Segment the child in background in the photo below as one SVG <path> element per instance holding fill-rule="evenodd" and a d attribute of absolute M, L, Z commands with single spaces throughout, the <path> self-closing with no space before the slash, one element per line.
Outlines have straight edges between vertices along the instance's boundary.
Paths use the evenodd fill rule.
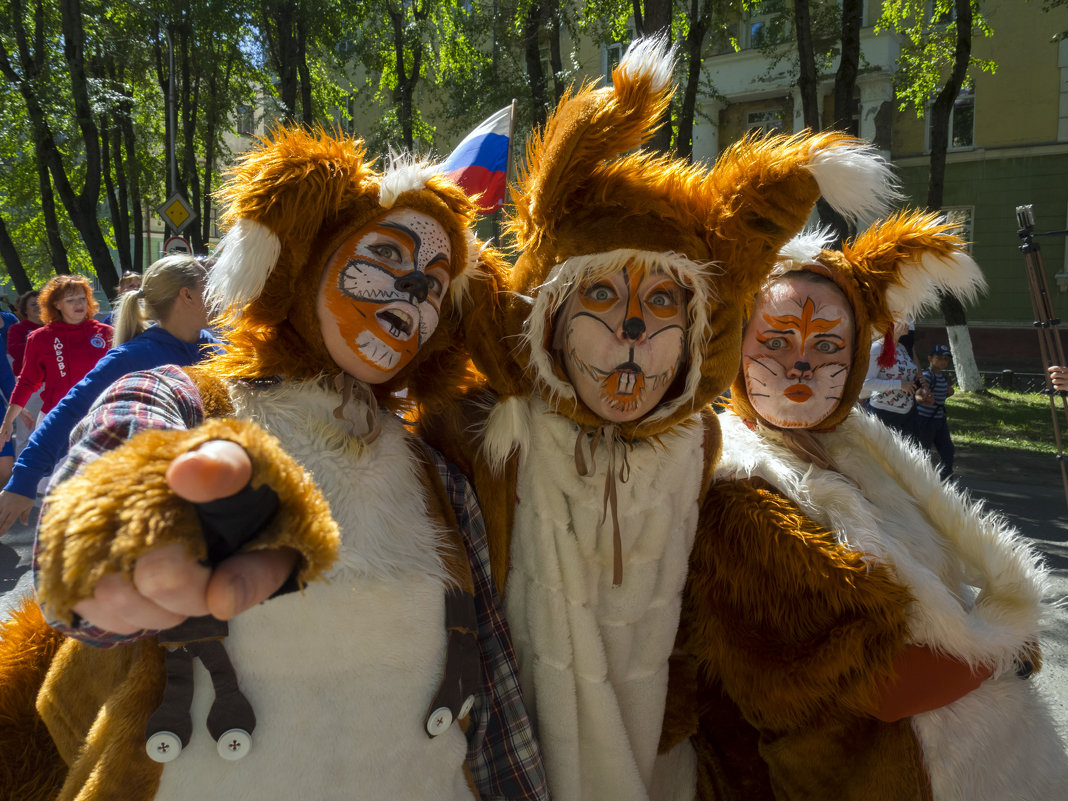
<path fill-rule="evenodd" d="M 928 390 L 923 396 L 917 395 L 917 437 L 922 445 L 928 449 L 934 447 L 940 458 L 939 471 L 944 482 L 953 476 L 954 449 L 946 417 L 945 408 L 945 400 L 954 394 L 954 389 L 944 372 L 950 362 L 950 349 L 945 344 L 935 344 L 929 352 L 929 367 L 922 372 Z"/>

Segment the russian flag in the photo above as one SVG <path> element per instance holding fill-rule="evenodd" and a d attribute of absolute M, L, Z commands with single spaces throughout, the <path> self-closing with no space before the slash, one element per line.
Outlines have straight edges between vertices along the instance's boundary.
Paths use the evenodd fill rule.
<path fill-rule="evenodd" d="M 475 201 L 482 213 L 491 213 L 504 205 L 512 115 L 512 106 L 508 106 L 493 114 L 467 135 L 444 162 L 442 171 L 467 192 Z"/>

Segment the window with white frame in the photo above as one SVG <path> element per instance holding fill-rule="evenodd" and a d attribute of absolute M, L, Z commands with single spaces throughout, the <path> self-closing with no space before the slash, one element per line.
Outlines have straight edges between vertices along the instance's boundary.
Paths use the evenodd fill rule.
<path fill-rule="evenodd" d="M 254 114 L 252 106 L 241 104 L 236 107 L 236 120 L 237 134 L 243 136 L 251 136 L 255 133 L 254 126 Z"/>
<path fill-rule="evenodd" d="M 749 4 L 748 15 L 743 19 L 739 39 L 742 49 L 757 48 L 785 42 L 791 34 L 790 20 L 784 0 L 755 0 Z"/>
<path fill-rule="evenodd" d="M 950 117 L 949 136 L 948 140 L 950 150 L 974 148 L 974 115 L 975 103 L 974 90 L 966 89 L 960 92 L 954 104 Z"/>
<path fill-rule="evenodd" d="M 783 130 L 783 111 L 777 107 L 747 112 L 747 131 L 766 133 L 779 132 Z"/>
<path fill-rule="evenodd" d="M 943 208 L 943 212 L 946 217 L 947 222 L 954 226 L 952 232 L 963 239 L 966 244 L 966 249 L 970 254 L 974 235 L 974 206 L 951 206 Z"/>
<path fill-rule="evenodd" d="M 603 72 L 605 83 L 611 86 L 611 78 L 612 72 L 616 66 L 622 59 L 625 49 L 625 44 L 616 42 L 603 46 Z"/>

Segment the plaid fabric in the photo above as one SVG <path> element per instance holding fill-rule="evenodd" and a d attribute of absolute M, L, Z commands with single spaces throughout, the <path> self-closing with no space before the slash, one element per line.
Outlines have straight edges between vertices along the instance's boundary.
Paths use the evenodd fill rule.
<path fill-rule="evenodd" d="M 471 566 L 474 584 L 482 665 L 488 693 L 475 704 L 468 736 L 470 745 L 468 763 L 483 801 L 502 799 L 550 799 L 540 750 L 521 696 L 518 680 L 518 670 L 508 627 L 490 571 L 489 553 L 481 510 L 471 486 L 459 470 L 431 448 L 426 448 L 434 460 L 456 516 Z"/>
<path fill-rule="evenodd" d="M 510 635 L 490 572 L 488 548 L 482 515 L 472 488 L 462 474 L 434 450 L 427 447 L 453 507 L 472 568 L 485 692 L 476 700 L 467 734 L 469 742 L 468 762 L 482 801 L 547 801 L 550 797 L 541 756 L 521 695 Z M 172 365 L 128 375 L 111 386 L 70 436 L 73 444 L 66 461 L 57 470 L 50 487 L 77 473 L 83 466 L 146 429 L 191 429 L 205 419 L 199 393 L 183 371 Z M 109 648 L 155 635 L 151 630 L 125 636 L 109 633 L 78 620 L 72 628 L 53 620 L 56 629 L 96 647 Z"/>

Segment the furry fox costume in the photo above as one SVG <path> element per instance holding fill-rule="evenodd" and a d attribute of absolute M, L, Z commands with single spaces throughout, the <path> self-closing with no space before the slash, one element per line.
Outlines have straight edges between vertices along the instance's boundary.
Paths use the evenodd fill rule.
<path fill-rule="evenodd" d="M 104 573 L 130 573 L 137 557 L 164 543 L 180 542 L 199 559 L 207 551 L 193 506 L 171 492 L 164 476 L 173 458 L 210 439 L 238 442 L 252 458 L 254 488 L 266 483 L 279 495 L 279 509 L 241 550 L 288 546 L 300 552 L 299 591 L 274 597 L 231 620 L 224 648 L 232 662 L 229 678 L 195 667 L 190 713 L 167 702 L 171 690 L 188 692 L 189 676 L 171 671 L 162 689 L 164 652 L 154 636 L 102 651 L 71 639 L 60 646 L 36 703 L 69 770 L 59 799 L 346 798 L 546 798 L 540 760 L 518 692 L 507 632 L 496 606 L 477 507 L 467 483 L 442 458 L 413 438 L 393 413 L 401 387 L 429 406 L 464 374 L 466 358 L 458 341 L 459 302 L 479 254 L 469 230 L 473 207 L 432 163 L 397 162 L 380 175 L 365 160 L 362 142 L 285 129 L 240 160 L 224 190 L 229 228 L 207 289 L 225 311 L 226 353 L 194 371 L 166 368 L 123 378 L 83 423 L 79 444 L 49 494 L 37 541 L 37 585 L 42 608 L 78 638 L 96 640 L 101 633 L 71 617 Z M 246 696 L 255 730 L 220 735 L 220 697 Z M 165 720 L 183 725 L 146 744 L 149 716 L 164 691 Z M 227 762 L 240 747 L 248 756 Z"/>
<path fill-rule="evenodd" d="M 743 338 L 743 366 L 732 387 L 730 410 L 721 416 L 725 446 L 703 509 L 719 533 L 697 543 L 683 617 L 684 647 L 699 658 L 705 678 L 720 682 L 761 736 L 759 750 L 769 766 L 776 798 L 785 801 L 835 799 L 863 801 L 989 801 L 1058 798 L 1068 786 L 1065 749 L 1043 698 L 1021 674 L 1036 666 L 1047 576 L 1038 558 L 1006 521 L 974 504 L 954 486 L 943 484 L 924 453 L 855 406 L 867 365 L 871 336 L 937 300 L 937 288 L 969 298 L 984 284 L 980 270 L 935 214 L 903 212 L 869 229 L 841 251 L 823 250 L 819 235 L 802 236 L 786 247 Z"/>
<path fill-rule="evenodd" d="M 671 96 L 672 58 L 656 40 L 634 43 L 605 88 L 585 87 L 563 99 L 528 154 L 528 164 L 514 192 L 515 214 L 510 230 L 519 256 L 500 293 L 485 292 L 485 281 L 472 286 L 473 296 L 497 314 L 465 315 L 469 348 L 492 390 L 467 396 L 453 413 L 426 423 L 425 435 L 463 464 L 473 478 L 487 518 L 494 569 L 514 636 L 524 694 L 536 724 L 554 796 L 565 799 L 693 797 L 694 763 L 685 746 L 657 767 L 669 671 L 691 545 L 707 532 L 698 510 L 720 448 L 719 428 L 707 404 L 726 388 L 737 368 L 742 307 L 771 267 L 779 247 L 798 232 L 821 193 L 847 214 L 877 208 L 892 192 L 887 166 L 859 141 L 838 134 L 750 139 L 722 154 L 711 170 L 633 150 L 655 129 Z"/>

